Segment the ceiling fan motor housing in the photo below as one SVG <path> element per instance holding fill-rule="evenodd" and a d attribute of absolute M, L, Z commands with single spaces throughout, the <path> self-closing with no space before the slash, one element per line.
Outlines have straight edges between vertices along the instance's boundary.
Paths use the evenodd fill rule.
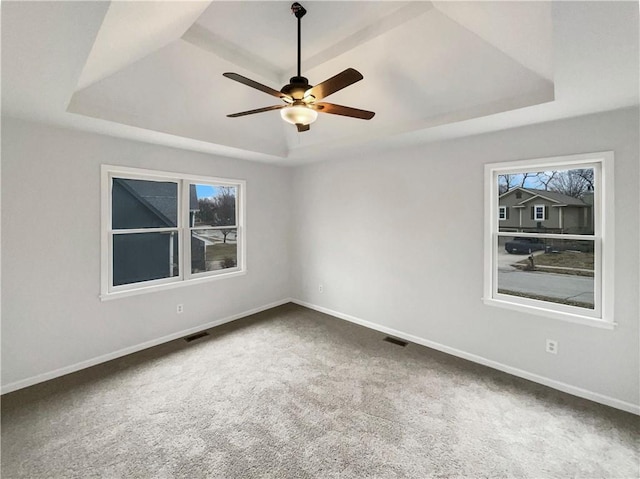
<path fill-rule="evenodd" d="M 282 93 L 289 96 L 295 100 L 302 100 L 306 91 L 312 87 L 309 83 L 306 77 L 299 76 L 295 76 L 290 78 L 290 83 L 284 86 L 281 90 Z"/>

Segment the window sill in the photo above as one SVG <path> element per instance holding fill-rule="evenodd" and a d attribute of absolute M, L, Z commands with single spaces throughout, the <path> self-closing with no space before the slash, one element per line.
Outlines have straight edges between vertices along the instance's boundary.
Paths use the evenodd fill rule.
<path fill-rule="evenodd" d="M 246 275 L 246 270 L 242 270 L 226 273 L 180 281 L 158 285 L 142 287 L 121 291 L 106 293 L 102 293 L 99 297 L 101 301 L 106 301 L 156 292 L 166 290 L 178 288 L 200 284 L 213 281 Z"/>
<path fill-rule="evenodd" d="M 485 305 L 508 309 L 536 315 L 548 317 L 568 322 L 604 329 L 613 330 L 618 324 L 614 322 L 596 318 L 542 308 L 526 305 L 519 304 L 508 301 L 499 300 L 491 298 L 482 298 Z"/>

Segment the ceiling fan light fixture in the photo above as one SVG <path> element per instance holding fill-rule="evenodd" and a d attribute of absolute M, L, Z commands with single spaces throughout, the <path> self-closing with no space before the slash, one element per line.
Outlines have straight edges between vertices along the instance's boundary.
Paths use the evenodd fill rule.
<path fill-rule="evenodd" d="M 304 125 L 308 125 L 316 121 L 318 114 L 315 110 L 305 105 L 291 105 L 280 110 L 282 119 L 287 122 L 295 125 L 299 124 Z"/>

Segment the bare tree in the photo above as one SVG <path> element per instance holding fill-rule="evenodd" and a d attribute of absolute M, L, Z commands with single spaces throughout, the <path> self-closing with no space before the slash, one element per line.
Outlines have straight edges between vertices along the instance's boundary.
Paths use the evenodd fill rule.
<path fill-rule="evenodd" d="M 231 187 L 220 187 L 220 193 L 214 197 L 214 202 L 216 206 L 215 221 L 215 225 L 218 226 L 235 225 L 236 221 L 236 203 L 235 188 Z M 229 229 L 226 228 L 219 231 L 223 234 L 223 243 L 226 243 L 228 234 L 236 230 L 231 228 Z"/>
<path fill-rule="evenodd" d="M 500 195 L 505 193 L 512 189 L 517 185 L 518 181 L 518 175 L 512 174 L 506 174 L 502 175 L 498 175 L 498 191 Z"/>
<path fill-rule="evenodd" d="M 543 186 L 545 191 L 549 190 L 550 184 L 558 173 L 557 171 L 552 171 L 548 172 L 539 172 L 536 174 L 537 180 L 540 184 L 542 186 Z"/>
<path fill-rule="evenodd" d="M 202 198 L 198 200 L 199 208 L 196 218 L 196 225 L 220 226 L 235 225 L 236 221 L 236 203 L 235 188 L 231 187 L 219 187 L 219 192 L 213 198 Z M 235 228 L 224 228 L 219 230 L 223 236 L 223 243 L 227 242 L 227 236 L 235 230 Z"/>
<path fill-rule="evenodd" d="M 559 171 L 556 170 L 552 171 L 528 172 L 513 174 L 504 174 L 498 176 L 498 193 L 501 195 L 517 187 L 559 192 L 573 197 L 580 198 L 588 191 L 592 191 L 594 186 L 594 170 L 591 168 Z"/>
<path fill-rule="evenodd" d="M 520 187 L 523 188 L 524 188 L 528 178 L 531 178 L 536 176 L 536 174 L 528 172 L 526 172 L 518 176 L 521 176 Z"/>
<path fill-rule="evenodd" d="M 593 169 L 577 169 L 575 170 L 557 171 L 555 175 L 550 182 L 549 189 L 576 198 L 581 198 L 587 191 L 591 191 L 593 188 Z"/>
<path fill-rule="evenodd" d="M 196 218 L 195 222 L 196 226 L 210 225 L 214 224 L 215 212 L 216 207 L 213 199 L 209 198 L 199 198 L 198 201 L 198 210 L 196 214 Z"/>
<path fill-rule="evenodd" d="M 587 169 L 582 169 L 570 170 L 575 172 L 575 174 L 579 176 L 587 185 L 589 191 L 593 191 L 594 187 L 594 168 L 585 168 Z"/>

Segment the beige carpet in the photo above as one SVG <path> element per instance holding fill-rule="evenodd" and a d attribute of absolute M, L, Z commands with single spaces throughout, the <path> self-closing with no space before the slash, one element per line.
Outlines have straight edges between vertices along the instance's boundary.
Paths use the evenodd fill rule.
<path fill-rule="evenodd" d="M 324 478 L 638 478 L 640 425 L 638 417 L 565 394 L 413 344 L 403 347 L 385 342 L 382 334 L 293 305 L 286 305 L 209 331 L 210 336 L 189 343 L 180 340 L 2 397 L 2 478 Z"/>

